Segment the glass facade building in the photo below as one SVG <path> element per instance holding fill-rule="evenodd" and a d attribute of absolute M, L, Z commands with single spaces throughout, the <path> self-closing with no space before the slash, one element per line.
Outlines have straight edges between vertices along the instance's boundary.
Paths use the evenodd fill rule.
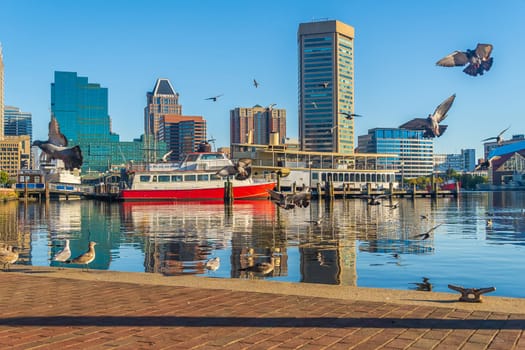
<path fill-rule="evenodd" d="M 354 114 L 354 28 L 339 21 L 323 21 L 300 24 L 298 32 L 299 66 L 299 135 L 301 150 L 308 151 L 354 153 L 354 120 L 346 118 L 343 113 Z"/>
<path fill-rule="evenodd" d="M 412 130 L 396 128 L 376 128 L 368 130 L 368 135 L 358 136 L 358 151 L 361 153 L 377 153 L 398 154 L 400 158 L 382 158 L 378 159 L 379 163 L 386 166 L 397 165 L 400 170 L 399 175 L 400 179 L 415 178 L 421 176 L 428 176 L 432 174 L 433 170 L 433 139 L 423 137 L 424 130 Z"/>
<path fill-rule="evenodd" d="M 143 140 L 136 140 L 132 142 L 120 142 L 119 135 L 111 131 L 111 122 L 108 112 L 108 90 L 95 83 L 89 83 L 87 77 L 80 77 L 74 72 L 64 72 L 56 71 L 54 75 L 54 81 L 51 85 L 51 111 L 55 116 L 62 132 L 68 140 L 68 146 L 79 145 L 82 151 L 83 159 L 82 170 L 102 172 L 117 164 L 121 164 L 131 161 L 144 161 L 144 149 L 150 147 L 145 147 Z M 165 144 L 159 144 L 161 151 L 165 151 Z"/>
<path fill-rule="evenodd" d="M 12 106 L 4 106 L 4 136 L 15 136 L 28 135 L 30 138 L 30 142 L 32 142 L 32 114 L 28 112 L 23 112 L 20 108 Z"/>
<path fill-rule="evenodd" d="M 3 140 L 4 136 L 4 71 L 3 56 L 1 42 L 0 45 L 0 141 Z"/>

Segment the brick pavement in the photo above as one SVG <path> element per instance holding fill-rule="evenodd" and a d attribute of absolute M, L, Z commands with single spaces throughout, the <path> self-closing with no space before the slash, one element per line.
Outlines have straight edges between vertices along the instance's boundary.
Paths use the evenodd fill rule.
<path fill-rule="evenodd" d="M 382 302 L 241 291 L 237 290 L 108 281 L 93 279 L 81 280 L 45 275 L 36 270 L 0 272 L 0 349 L 261 349 L 506 349 L 525 349 L 525 314 L 515 313 L 423 305 L 406 305 Z M 82 276 L 97 276 L 97 272 L 77 272 Z"/>

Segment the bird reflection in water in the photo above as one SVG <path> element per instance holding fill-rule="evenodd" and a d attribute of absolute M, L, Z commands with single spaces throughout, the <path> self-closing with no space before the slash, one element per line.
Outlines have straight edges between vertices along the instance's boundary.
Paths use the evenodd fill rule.
<path fill-rule="evenodd" d="M 276 275 L 275 268 L 280 266 L 280 249 L 276 247 L 270 255 L 263 255 L 255 254 L 253 248 L 250 248 L 244 259 L 241 259 L 241 266 L 244 266 L 239 269 L 241 273 L 239 277 L 252 279 L 253 278 L 270 277 Z"/>

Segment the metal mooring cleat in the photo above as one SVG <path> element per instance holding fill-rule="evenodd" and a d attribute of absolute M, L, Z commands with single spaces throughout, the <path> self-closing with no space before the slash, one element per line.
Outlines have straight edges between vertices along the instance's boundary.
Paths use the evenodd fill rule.
<path fill-rule="evenodd" d="M 495 287 L 481 288 L 477 289 L 473 288 L 465 288 L 458 286 L 450 285 L 449 283 L 448 288 L 449 288 L 459 292 L 462 294 L 460 298 L 459 297 L 459 301 L 468 302 L 482 302 L 481 297 L 482 294 L 495 291 L 496 289 Z"/>

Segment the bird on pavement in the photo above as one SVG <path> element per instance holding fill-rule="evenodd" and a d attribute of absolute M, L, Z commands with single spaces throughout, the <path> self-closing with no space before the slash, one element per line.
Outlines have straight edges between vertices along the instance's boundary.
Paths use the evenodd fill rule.
<path fill-rule="evenodd" d="M 70 148 L 67 147 L 68 143 L 66 138 L 60 131 L 59 125 L 54 115 L 52 115 L 48 130 L 48 140 L 43 141 L 39 140 L 34 140 L 32 146 L 38 146 L 42 151 L 50 160 L 59 159 L 63 161 L 66 170 L 72 170 L 75 168 L 80 168 L 83 163 L 83 158 L 81 150 L 78 145 Z"/>
<path fill-rule="evenodd" d="M 9 246 L 9 245 L 0 249 L 0 262 L 3 266 L 3 270 L 5 271 L 9 271 L 10 269 L 10 265 L 14 264 L 18 259 L 19 255 L 17 247 Z"/>
<path fill-rule="evenodd" d="M 446 67 L 463 66 L 467 65 L 467 67 L 462 71 L 471 76 L 483 75 L 485 71 L 489 71 L 493 63 L 493 58 L 490 57 L 493 47 L 491 44 L 482 44 L 478 43 L 476 49 L 474 50 L 467 49 L 466 51 L 459 51 L 457 50 L 436 62 L 436 65 Z"/>
<path fill-rule="evenodd" d="M 424 130 L 423 137 L 428 138 L 440 137 L 446 130 L 447 126 L 441 125 L 440 124 L 447 116 L 447 114 L 453 103 L 457 95 L 453 94 L 440 104 L 436 107 L 435 111 L 426 118 L 415 118 L 400 126 L 400 128 L 416 130 Z"/>
<path fill-rule="evenodd" d="M 500 132 L 497 136 L 493 137 L 490 137 L 482 140 L 483 142 L 486 141 L 492 140 L 496 140 L 496 144 L 497 143 L 499 147 L 503 142 L 504 141 L 502 136 L 510 127 L 510 126 Z"/>
<path fill-rule="evenodd" d="M 89 242 L 88 250 L 84 253 L 71 260 L 67 260 L 66 263 L 76 264 L 83 265 L 86 269 L 87 272 L 88 270 L 88 264 L 92 262 L 95 258 L 95 248 L 96 242 L 92 241 Z"/>
<path fill-rule="evenodd" d="M 65 241 L 65 245 L 63 249 L 55 254 L 52 259 L 52 261 L 65 263 L 71 256 L 70 243 L 69 239 L 66 239 Z"/>

